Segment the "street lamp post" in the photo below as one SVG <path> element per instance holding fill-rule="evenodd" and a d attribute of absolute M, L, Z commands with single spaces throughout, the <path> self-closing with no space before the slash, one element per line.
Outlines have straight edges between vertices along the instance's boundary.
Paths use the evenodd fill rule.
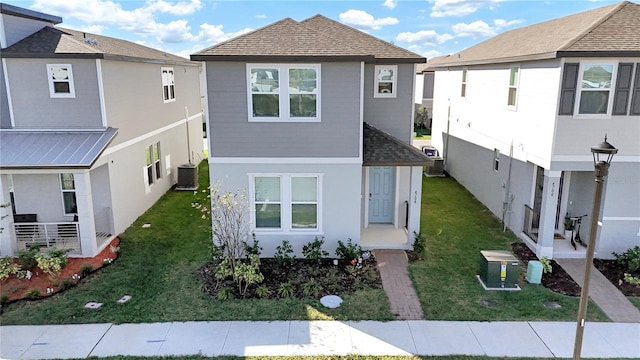
<path fill-rule="evenodd" d="M 618 152 L 616 148 L 607 142 L 607 138 L 605 134 L 604 142 L 590 148 L 594 159 L 596 189 L 594 197 L 589 238 L 588 242 L 583 284 L 581 291 L 579 306 L 575 340 L 573 358 L 575 360 L 580 359 L 585 323 L 585 319 L 588 301 L 590 275 L 593 262 L 595 245 L 602 198 L 604 181 L 608 173 L 608 169 L 614 154 Z"/>

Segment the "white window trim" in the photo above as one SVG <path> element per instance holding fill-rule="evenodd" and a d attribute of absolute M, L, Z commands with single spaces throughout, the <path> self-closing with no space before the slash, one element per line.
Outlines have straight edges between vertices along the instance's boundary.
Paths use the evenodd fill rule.
<path fill-rule="evenodd" d="M 154 153 L 152 157 L 155 176 L 156 181 L 161 179 L 162 177 L 162 169 L 161 158 L 162 154 L 161 153 L 160 142 L 158 141 L 153 145 L 154 147 Z M 155 152 L 157 152 L 157 157 L 156 159 Z"/>
<path fill-rule="evenodd" d="M 468 67 L 467 69 L 466 67 L 462 69 L 461 76 L 461 82 L 460 95 L 462 99 L 466 99 L 467 98 L 468 88 L 468 80 L 469 74 Z M 464 94 L 462 94 L 462 88 L 464 85 Z"/>
<path fill-rule="evenodd" d="M 162 168 L 160 148 L 160 141 L 157 142 L 145 147 L 145 155 L 144 178 L 145 185 L 149 188 L 156 183 L 161 180 L 162 176 Z M 148 150 L 150 152 L 149 157 L 151 163 L 147 165 L 147 161 L 146 156 Z M 154 149 L 158 148 L 158 159 L 155 158 Z M 149 178 L 148 170 L 151 169 L 151 178 Z M 158 172 L 156 166 L 159 162 L 159 166 L 160 172 Z"/>
<path fill-rule="evenodd" d="M 500 153 L 500 150 L 496 148 L 494 148 L 494 149 L 493 168 L 494 172 L 499 172 Z"/>
<path fill-rule="evenodd" d="M 47 76 L 50 95 L 51 98 L 75 98 L 75 89 L 74 85 L 72 65 L 70 64 L 47 64 Z M 59 93 L 55 92 L 52 70 L 53 67 L 60 68 L 66 68 L 68 72 L 68 79 L 70 93 Z"/>
<path fill-rule="evenodd" d="M 176 100 L 175 77 L 175 71 L 173 67 L 161 67 L 162 97 L 164 103 L 175 102 Z M 166 83 L 164 77 L 162 76 L 165 71 L 172 76 L 169 78 L 169 83 Z M 165 94 L 164 89 L 166 85 L 169 91 L 167 96 L 165 99 Z M 171 97 L 171 87 L 173 87 L 173 97 Z"/>
<path fill-rule="evenodd" d="M 398 65 L 375 65 L 374 68 L 374 98 L 397 98 L 397 89 Z M 380 81 L 378 76 L 379 72 L 386 69 L 393 71 L 393 77 L 391 82 L 392 84 L 392 92 L 388 93 L 380 93 L 378 90 Z M 384 82 L 390 82 L 388 81 L 381 81 Z"/>
<path fill-rule="evenodd" d="M 73 178 L 74 184 L 74 188 L 72 189 L 64 189 L 64 188 L 62 180 L 62 175 L 64 174 L 60 173 L 58 177 L 60 184 L 61 193 L 62 205 L 63 214 L 66 216 L 75 215 L 77 215 L 77 195 L 75 185 L 75 178 L 74 174 L 70 174 Z M 76 212 L 67 213 L 65 204 L 64 193 L 74 193 L 76 201 Z"/>
<path fill-rule="evenodd" d="M 321 64 L 304 64 L 246 64 L 246 71 L 247 106 L 248 122 L 321 122 Z M 251 69 L 267 68 L 278 69 L 279 75 L 279 111 L 280 115 L 277 117 L 253 117 L 253 110 L 251 84 Z M 290 117 L 289 88 L 289 69 L 312 69 L 316 70 L 316 117 Z M 283 88 L 282 84 L 286 85 Z"/>
<path fill-rule="evenodd" d="M 521 72 L 521 68 L 519 64 L 514 66 L 509 67 L 508 89 L 507 96 L 507 108 L 511 110 L 515 110 L 517 109 L 519 93 L 519 85 Z M 509 92 L 511 89 L 515 89 L 516 93 L 515 96 L 514 103 L 513 105 L 509 104 Z M 511 73 L 513 69 L 517 69 L 517 74 L 514 85 L 511 84 Z"/>
<path fill-rule="evenodd" d="M 611 118 L 613 109 L 613 104 L 615 93 L 617 77 L 618 65 L 619 61 L 615 60 L 606 60 L 604 59 L 599 61 L 595 60 L 589 61 L 581 61 L 579 66 L 574 108 L 574 118 Z M 597 64 L 609 64 L 613 65 L 611 85 L 608 90 L 609 94 L 606 113 L 602 114 L 580 114 L 580 103 L 583 91 L 582 86 L 584 67 L 588 65 L 594 65 Z M 600 89 L 600 91 L 605 91 L 604 89 Z M 592 91 L 598 91 L 597 89 Z"/>
<path fill-rule="evenodd" d="M 251 228 L 252 232 L 259 234 L 294 234 L 299 235 L 303 234 L 310 235 L 323 235 L 323 221 L 322 215 L 323 203 L 322 199 L 323 189 L 323 173 L 249 173 L 249 208 Z M 292 192 L 291 179 L 297 177 L 317 177 L 317 228 L 311 229 L 296 229 L 292 228 L 291 210 L 292 208 Z M 280 178 L 280 198 L 281 228 L 256 228 L 255 203 L 255 177 L 276 177 Z"/>

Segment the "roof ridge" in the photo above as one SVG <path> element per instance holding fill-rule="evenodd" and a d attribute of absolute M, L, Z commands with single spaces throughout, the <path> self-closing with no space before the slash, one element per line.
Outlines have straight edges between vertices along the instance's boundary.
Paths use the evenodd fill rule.
<path fill-rule="evenodd" d="M 85 48 L 90 49 L 94 52 L 96 53 L 100 53 L 104 54 L 106 53 L 102 50 L 91 46 L 84 41 L 79 41 L 75 36 L 73 33 L 68 32 L 69 30 L 76 31 L 80 31 L 78 30 L 68 29 L 61 27 L 53 26 L 54 29 L 59 31 L 63 33 L 63 36 L 67 35 L 68 40 L 73 41 L 78 44 Z M 90 34 L 93 35 L 95 34 Z"/>
<path fill-rule="evenodd" d="M 628 4 L 631 2 L 627 1 L 622 1 L 622 2 L 615 4 L 609 12 L 601 17 L 599 20 L 594 22 L 591 26 L 587 28 L 573 39 L 568 41 L 557 49 L 556 51 L 560 51 L 565 50 L 575 44 L 582 39 L 591 32 L 621 10 Z M 592 10 L 597 10 L 597 8 Z"/>
<path fill-rule="evenodd" d="M 315 18 L 325 19 L 328 20 L 333 21 L 339 24 L 341 24 L 322 15 L 323 14 L 319 14 L 319 13 L 311 17 L 298 22 L 302 26 L 308 30 L 318 34 L 329 39 L 340 42 L 341 45 L 345 46 L 357 51 L 362 51 L 363 49 L 356 47 L 354 47 L 351 43 L 347 42 L 342 39 L 336 38 L 328 34 L 327 34 L 305 24 L 305 21 Z M 366 51 L 363 51 L 363 55 L 373 55 L 371 54 L 366 54 Z"/>

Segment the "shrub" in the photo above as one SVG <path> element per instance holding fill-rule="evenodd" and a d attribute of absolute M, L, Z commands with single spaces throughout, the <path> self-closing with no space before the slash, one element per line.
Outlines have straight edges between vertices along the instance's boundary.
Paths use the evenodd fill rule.
<path fill-rule="evenodd" d="M 418 233 L 414 231 L 414 241 L 412 245 L 413 249 L 413 252 L 420 255 L 424 253 L 426 246 L 426 237 L 423 233 Z"/>
<path fill-rule="evenodd" d="M 278 295 L 281 297 L 290 297 L 294 296 L 295 292 L 293 285 L 290 281 L 286 281 L 288 282 L 281 283 L 279 287 L 278 288 Z"/>
<path fill-rule="evenodd" d="M 292 264 L 295 258 L 291 244 L 288 240 L 283 240 L 281 245 L 276 246 L 276 251 L 274 255 L 274 259 L 279 267 L 287 266 Z"/>
<path fill-rule="evenodd" d="M 357 244 L 352 244 L 352 240 L 348 237 L 346 246 L 341 240 L 338 241 L 338 245 L 335 252 L 336 256 L 341 260 L 346 263 L 354 259 L 358 259 L 362 255 L 362 251 L 361 247 Z"/>
<path fill-rule="evenodd" d="M 256 291 L 256 295 L 261 298 L 266 298 L 270 296 L 271 295 L 271 291 L 269 289 L 266 285 L 261 285 L 257 287 Z"/>
<path fill-rule="evenodd" d="M 66 278 L 61 281 L 59 286 L 59 290 L 63 291 L 68 289 L 74 286 L 75 284 L 75 283 L 72 279 L 68 278 Z"/>
<path fill-rule="evenodd" d="M 640 285 L 640 277 L 635 277 L 630 274 L 626 273 L 624 275 L 624 280 L 628 283 L 634 285 Z"/>
<path fill-rule="evenodd" d="M 39 289 L 31 288 L 26 292 L 25 297 L 26 299 L 33 300 L 39 299 L 41 295 Z"/>
<path fill-rule="evenodd" d="M 49 251 L 49 257 L 52 258 L 56 258 L 60 259 L 59 261 L 62 267 L 66 266 L 66 265 L 68 261 L 67 254 L 72 250 L 68 249 L 60 249 L 54 248 Z"/>
<path fill-rule="evenodd" d="M 245 254 L 247 259 L 249 259 L 251 255 L 255 255 L 259 258 L 263 249 L 263 248 L 259 246 L 259 242 L 255 236 L 255 234 L 252 234 L 253 240 L 252 246 L 247 243 L 245 243 Z"/>
<path fill-rule="evenodd" d="M 66 258 L 46 256 L 44 254 L 38 253 L 36 256 L 36 260 L 39 268 L 45 273 L 52 279 L 56 278 L 60 273 L 62 269 L 63 263 L 66 264 Z"/>
<path fill-rule="evenodd" d="M 85 277 L 92 273 L 93 271 L 94 270 L 92 265 L 88 264 L 83 264 L 80 270 L 80 273 L 81 277 Z"/>
<path fill-rule="evenodd" d="M 551 262 L 547 257 L 543 257 L 539 260 L 543 267 L 543 273 L 552 273 L 552 267 Z"/>
<path fill-rule="evenodd" d="M 3 280 L 7 278 L 12 274 L 16 274 L 17 273 L 21 270 L 20 265 L 15 263 L 11 257 L 2 257 L 4 258 L 0 258 L 0 280 Z"/>
<path fill-rule="evenodd" d="M 322 287 L 318 281 L 314 279 L 312 279 L 303 285 L 303 292 L 304 296 L 309 297 L 317 298 L 320 294 L 322 291 Z"/>
<path fill-rule="evenodd" d="M 37 264 L 35 256 L 39 251 L 39 246 L 32 246 L 30 248 L 18 251 L 17 256 L 18 262 L 23 270 L 32 270 Z"/>
<path fill-rule="evenodd" d="M 612 253 L 616 260 L 616 263 L 622 267 L 630 273 L 634 273 L 640 269 L 640 246 L 635 246 L 635 247 L 628 249 L 624 253 L 620 254 L 614 252 Z"/>
<path fill-rule="evenodd" d="M 220 289 L 217 294 L 217 299 L 222 301 L 232 299 L 234 298 L 233 291 L 231 288 L 225 287 L 221 289 Z"/>
<path fill-rule="evenodd" d="M 5 304 L 9 302 L 9 296 L 7 295 L 3 295 L 1 296 L 0 297 L 0 304 Z"/>
<path fill-rule="evenodd" d="M 248 257 L 250 257 L 249 263 L 238 263 L 234 272 L 233 277 L 237 284 L 239 291 L 241 295 L 245 295 L 250 285 L 261 283 L 264 279 L 263 275 L 259 269 L 260 261 L 258 255 L 253 254 Z"/>
<path fill-rule="evenodd" d="M 324 243 L 324 238 L 322 237 L 320 238 L 316 237 L 313 241 L 303 246 L 302 253 L 306 259 L 319 263 L 323 257 L 328 257 L 329 253 L 321 248 Z"/>

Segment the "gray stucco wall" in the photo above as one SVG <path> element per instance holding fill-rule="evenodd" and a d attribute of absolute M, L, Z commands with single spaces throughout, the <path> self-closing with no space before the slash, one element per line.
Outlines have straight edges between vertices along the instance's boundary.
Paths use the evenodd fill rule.
<path fill-rule="evenodd" d="M 161 71 L 162 65 L 158 64 L 103 60 L 102 65 L 105 102 L 107 125 L 119 129 L 118 135 L 112 145 L 118 144 L 162 127 L 172 124 L 185 118 L 185 107 L 187 107 L 190 116 L 202 112 L 199 89 L 199 66 L 170 65 L 174 69 L 176 101 L 164 103 Z"/>
<path fill-rule="evenodd" d="M 246 63 L 218 62 L 208 62 L 206 66 L 207 72 L 207 86 L 210 116 L 209 136 L 211 143 L 210 156 L 217 157 L 357 157 L 359 153 L 360 118 L 359 113 L 360 85 L 360 63 L 321 63 L 321 82 L 320 86 L 321 122 L 248 122 L 246 67 Z"/>
<path fill-rule="evenodd" d="M 447 172 L 453 177 L 481 202 L 497 217 L 501 219 L 503 215 L 503 204 L 507 187 L 510 159 L 508 154 L 500 154 L 499 171 L 494 171 L 493 166 L 494 155 L 493 150 L 485 149 L 455 137 L 451 136 L 449 140 L 449 147 L 447 165 Z M 511 163 L 510 202 L 510 210 L 505 219 L 508 227 L 516 234 L 520 234 L 523 228 L 524 218 L 524 205 L 532 206 L 531 201 L 531 191 L 533 183 L 534 164 L 526 163 L 513 159 Z"/>
<path fill-rule="evenodd" d="M 8 74 L 16 128 L 33 128 L 42 129 L 63 127 L 68 128 L 96 128 L 102 126 L 95 60 L 83 59 L 7 59 Z M 50 98 L 47 69 L 47 64 L 71 64 L 75 91 L 75 98 Z"/>
<path fill-rule="evenodd" d="M 402 64 L 398 65 L 397 94 L 396 98 L 374 98 L 374 72 L 375 66 L 372 64 L 366 64 L 364 78 L 364 121 L 377 128 L 386 132 L 410 144 L 412 136 L 413 128 L 412 110 L 414 106 L 413 92 L 415 77 L 414 64 Z"/>
<path fill-rule="evenodd" d="M 11 123 L 7 92 L 6 90 L 6 86 L 4 72 L 4 66 L 2 61 L 0 61 L 0 128 L 6 129 L 11 127 Z"/>
<path fill-rule="evenodd" d="M 433 97 L 434 91 L 434 87 L 435 73 L 433 72 L 426 72 L 428 73 L 423 73 L 423 94 L 422 98 L 425 99 L 432 99 Z"/>

